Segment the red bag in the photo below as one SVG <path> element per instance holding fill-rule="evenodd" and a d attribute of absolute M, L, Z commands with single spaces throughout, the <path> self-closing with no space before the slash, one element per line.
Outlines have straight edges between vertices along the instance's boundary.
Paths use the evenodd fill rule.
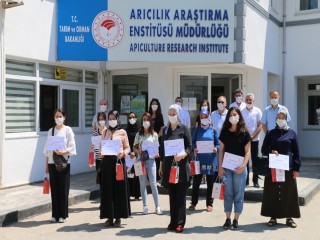
<path fill-rule="evenodd" d="M 219 200 L 224 200 L 225 186 L 225 184 L 216 181 L 213 185 L 212 194 L 212 198 L 221 199 Z"/>
<path fill-rule="evenodd" d="M 200 162 L 197 158 L 196 156 L 191 162 L 190 160 L 190 168 L 191 174 L 192 176 L 200 174 Z"/>
<path fill-rule="evenodd" d="M 285 170 L 283 170 L 279 169 L 271 168 L 271 172 L 272 182 L 285 182 Z"/>
<path fill-rule="evenodd" d="M 120 160 L 120 163 L 117 162 L 116 165 L 116 179 L 117 181 L 121 181 L 124 180 L 124 174 L 122 162 Z"/>
<path fill-rule="evenodd" d="M 48 179 L 46 178 L 44 178 L 43 185 L 43 194 L 49 194 L 50 188 L 50 183 Z"/>
<path fill-rule="evenodd" d="M 145 162 L 143 161 L 138 161 L 134 163 L 134 165 L 135 175 L 138 176 L 145 175 L 146 173 Z"/>
<path fill-rule="evenodd" d="M 177 161 L 173 161 L 173 163 L 170 170 L 169 183 L 175 184 L 178 183 L 179 179 L 179 167 L 176 162 Z"/>
<path fill-rule="evenodd" d="M 95 162 L 94 161 L 94 152 L 92 151 L 90 151 L 88 157 L 88 164 L 90 167 L 94 166 Z"/>

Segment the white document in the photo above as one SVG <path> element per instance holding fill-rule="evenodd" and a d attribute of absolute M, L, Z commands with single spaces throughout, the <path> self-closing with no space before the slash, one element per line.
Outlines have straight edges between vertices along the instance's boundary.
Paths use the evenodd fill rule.
<path fill-rule="evenodd" d="M 94 148 L 97 148 L 95 149 L 99 148 L 102 138 L 102 136 L 100 135 L 98 136 L 93 136 L 91 137 L 91 141 L 94 146 Z"/>
<path fill-rule="evenodd" d="M 269 154 L 269 168 L 273 168 L 285 170 L 289 170 L 289 156 L 287 155 L 277 154 L 279 155 L 273 154 Z"/>
<path fill-rule="evenodd" d="M 184 141 L 183 139 L 178 139 L 174 140 L 170 140 L 164 141 L 164 144 L 165 156 L 172 156 L 180 154 L 185 152 Z"/>
<path fill-rule="evenodd" d="M 102 140 L 101 143 L 101 154 L 104 155 L 118 155 L 120 152 L 120 140 L 118 139 L 114 140 Z"/>
<path fill-rule="evenodd" d="M 131 168 L 136 160 L 136 157 L 135 157 L 131 159 L 130 156 L 131 155 L 127 155 L 125 158 L 126 167 Z"/>
<path fill-rule="evenodd" d="M 148 140 L 144 140 L 142 143 L 142 147 L 141 145 L 142 151 L 146 151 L 147 149 L 149 156 L 155 157 L 153 156 L 156 156 L 159 152 L 159 143 L 157 142 L 152 142 Z"/>
<path fill-rule="evenodd" d="M 51 151 L 60 150 L 64 150 L 65 148 L 65 137 L 61 136 L 49 136 L 47 140 L 46 147 L 47 150 L 53 150 Z"/>
<path fill-rule="evenodd" d="M 199 153 L 213 153 L 214 144 L 213 141 L 197 141 L 196 144 L 198 152 Z"/>
<path fill-rule="evenodd" d="M 225 168 L 232 170 L 234 170 L 239 167 L 242 166 L 244 159 L 244 157 L 237 155 L 226 152 L 225 152 L 223 160 L 222 167 Z"/>

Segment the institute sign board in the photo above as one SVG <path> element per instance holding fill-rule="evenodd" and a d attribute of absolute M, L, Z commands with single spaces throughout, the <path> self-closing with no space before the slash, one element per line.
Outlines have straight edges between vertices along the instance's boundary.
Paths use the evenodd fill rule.
<path fill-rule="evenodd" d="M 97 61 L 135 61 L 170 62 L 233 62 L 234 44 L 234 0 L 112 0 L 105 1 L 100 0 L 58 0 L 58 60 Z"/>

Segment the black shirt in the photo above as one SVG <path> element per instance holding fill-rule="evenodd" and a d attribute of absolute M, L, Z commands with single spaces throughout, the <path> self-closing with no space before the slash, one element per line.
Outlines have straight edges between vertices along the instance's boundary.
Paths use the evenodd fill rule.
<path fill-rule="evenodd" d="M 245 146 L 251 139 L 250 135 L 247 131 L 245 132 L 232 132 L 228 129 L 222 129 L 221 134 L 220 132 L 219 140 L 224 144 L 225 148 L 225 152 L 231 153 L 240 156 L 244 157 L 245 155 Z"/>

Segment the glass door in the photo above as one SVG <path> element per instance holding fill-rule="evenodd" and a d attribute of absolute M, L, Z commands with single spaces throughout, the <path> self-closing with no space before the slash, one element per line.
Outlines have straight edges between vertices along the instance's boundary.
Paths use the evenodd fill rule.
<path fill-rule="evenodd" d="M 65 86 L 61 87 L 60 98 L 60 106 L 62 107 L 66 114 L 66 119 L 65 124 L 75 129 L 80 129 L 81 123 L 80 115 L 81 97 L 80 99 L 81 93 L 81 89 L 77 87 L 63 87 Z"/>

